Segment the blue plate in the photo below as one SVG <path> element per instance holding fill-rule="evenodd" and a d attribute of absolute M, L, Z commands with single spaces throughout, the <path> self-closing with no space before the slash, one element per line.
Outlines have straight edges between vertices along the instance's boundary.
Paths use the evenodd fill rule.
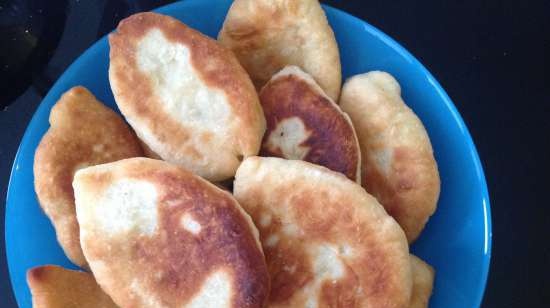
<path fill-rule="evenodd" d="M 482 298 L 488 273 L 491 248 L 491 223 L 488 193 L 481 164 L 471 137 L 462 119 L 448 96 L 431 74 L 406 50 L 393 40 L 377 29 L 363 21 L 333 8 L 325 7 L 326 13 L 338 40 L 341 56 L 344 77 L 373 70 L 385 70 L 394 75 L 401 84 L 404 99 L 422 120 L 428 131 L 433 145 L 441 176 L 442 188 L 437 212 L 431 219 L 421 237 L 412 248 L 413 252 L 436 268 L 436 282 L 430 307 L 441 308 L 479 307 Z M 64 255 L 56 240 L 51 224 L 38 205 L 33 186 L 33 158 L 36 147 L 49 126 L 48 119 L 50 109 L 63 92 L 76 85 L 83 85 L 89 89 L 102 101 L 117 110 L 108 81 L 108 57 L 109 47 L 106 38 L 102 38 L 77 59 L 59 79 L 42 102 L 31 121 L 21 142 L 13 167 L 8 190 L 6 216 L 6 249 L 12 285 L 19 307 L 31 308 L 31 298 L 25 276 L 27 269 L 43 264 L 57 264 L 70 268 L 75 268 Z M 173 16 L 212 37 L 216 37 L 231 1 L 226 0 L 218 1 L 213 6 L 212 1 L 190 0 L 158 8 L 157 12 Z"/>

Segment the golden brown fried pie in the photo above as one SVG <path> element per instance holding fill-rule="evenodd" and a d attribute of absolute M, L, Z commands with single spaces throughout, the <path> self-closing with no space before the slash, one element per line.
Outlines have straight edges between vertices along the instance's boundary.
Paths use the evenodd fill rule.
<path fill-rule="evenodd" d="M 148 147 L 150 157 L 153 152 L 164 160 L 181 166 L 212 181 L 220 181 L 232 177 L 243 158 L 258 153 L 265 128 L 265 122 L 256 92 L 249 77 L 232 52 L 222 47 L 215 41 L 188 27 L 174 18 L 154 13 L 139 13 L 122 20 L 115 33 L 109 35 L 110 51 L 109 79 L 117 105 L 138 136 Z"/>
<path fill-rule="evenodd" d="M 295 66 L 288 66 L 274 76 L 262 89 L 260 93 L 260 99 L 266 119 L 267 127 L 262 144 L 261 155 L 303 160 L 324 166 L 334 171 L 341 172 L 352 180 L 360 182 L 360 173 L 361 157 L 356 134 L 349 118 L 323 91 L 310 76 Z"/>
<path fill-rule="evenodd" d="M 115 161 L 120 159 L 144 155 L 136 137 L 120 116 L 97 100 L 85 87 L 74 87 L 65 93 L 53 107 L 49 116 L 50 127 L 37 147 L 34 159 L 34 181 L 35 189 L 40 205 L 55 227 L 58 241 L 71 261 L 82 267 L 86 267 L 86 261 L 81 251 L 79 239 L 79 229 L 76 217 L 73 190 L 71 185 L 74 173 L 80 168 L 103 163 Z"/>
<path fill-rule="evenodd" d="M 323 167 L 302 161 L 271 158 L 252 157 L 245 160 L 237 170 L 234 187 L 234 196 L 250 215 L 258 228 L 271 278 L 271 290 L 268 307 L 408 307 L 411 294 L 412 282 L 408 246 L 404 233 L 394 219 L 387 214 L 382 206 L 359 185 L 340 174 Z"/>
<path fill-rule="evenodd" d="M 340 106 L 351 118 L 359 139 L 362 156 L 362 184 L 368 192 L 375 196 L 378 200 L 403 228 L 410 243 L 418 237 L 429 218 L 435 212 L 440 190 L 440 179 L 430 140 L 422 123 L 414 113 L 402 100 L 400 86 L 392 76 L 384 72 L 375 71 L 350 78 L 343 87 Z"/>
<path fill-rule="evenodd" d="M 118 307 L 107 294 L 102 291 L 91 274 L 84 272 L 71 270 L 52 265 L 34 267 L 27 272 L 27 280 L 32 296 L 32 302 L 33 308 L 114 308 Z"/>
<path fill-rule="evenodd" d="M 297 65 L 313 77 L 330 98 L 336 101 L 339 97 L 341 82 L 341 67 L 338 48 L 333 32 L 327 21 L 323 10 L 317 0 L 235 0 L 230 8 L 218 38 L 221 44 L 230 48 L 250 75 L 258 90 L 277 72 L 288 65 Z"/>
<path fill-rule="evenodd" d="M 417 257 L 411 254 L 411 261 L 413 277 L 413 290 L 410 304 L 409 308 L 427 308 L 432 291 L 434 282 L 435 271 L 432 267 Z"/>
<path fill-rule="evenodd" d="M 184 169 L 162 161 L 145 158 L 135 158 L 78 170 L 73 183 L 83 251 L 98 282 L 117 304 L 124 307 L 224 307 L 243 308 L 264 307 L 269 291 L 269 278 L 257 231 L 249 216 L 245 213 L 231 194 Z"/>

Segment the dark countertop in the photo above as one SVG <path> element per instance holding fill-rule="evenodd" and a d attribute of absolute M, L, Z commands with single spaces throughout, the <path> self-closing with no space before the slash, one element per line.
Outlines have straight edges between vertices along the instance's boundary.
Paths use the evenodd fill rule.
<path fill-rule="evenodd" d="M 486 174 L 490 193 L 493 224 L 493 248 L 491 266 L 483 307 L 550 307 L 550 208 L 546 199 L 549 185 L 550 162 L 550 2 L 545 0 L 523 1 L 453 1 L 342 1 L 322 1 L 348 12 L 371 23 L 401 43 L 428 68 L 449 94 L 463 117 L 476 143 Z M 119 20 L 133 12 L 147 10 L 172 1 L 133 0 L 7 1 L 0 1 L 0 195 L 5 197 L 11 164 L 26 126 L 42 97 L 57 78 L 76 57 L 96 40 L 115 27 Z M 6 267 L 5 248 L 3 243 L 0 247 L 0 307 L 15 307 Z M 14 34 L 24 39 L 16 42 L 9 41 Z M 3 239 L 4 221 L 0 218 L 0 234 Z M 26 44 L 36 47 L 31 54 Z M 2 201 L 0 213 L 4 217 L 4 205 Z M 76 29 L 75 24 L 86 25 Z"/>

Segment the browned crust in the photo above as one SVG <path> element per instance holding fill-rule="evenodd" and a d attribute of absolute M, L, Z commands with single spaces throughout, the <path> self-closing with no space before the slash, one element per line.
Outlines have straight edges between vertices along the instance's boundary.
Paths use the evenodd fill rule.
<path fill-rule="evenodd" d="M 99 308 L 113 308 L 117 307 L 112 301 L 109 296 L 102 291 L 91 274 L 83 272 L 70 270 L 58 266 L 50 265 L 34 267 L 27 272 L 27 280 L 32 296 L 32 300 L 33 308 Z"/>
<path fill-rule="evenodd" d="M 363 177 L 362 181 L 366 190 L 374 194 L 384 206 L 388 213 L 397 220 L 404 230 L 410 243 L 417 239 L 429 218 L 434 212 L 439 197 L 440 183 L 437 166 L 432 153 L 419 152 L 415 149 L 400 147 L 394 150 L 393 157 L 388 175 L 383 175 L 381 170 L 369 164 L 367 150 L 362 170 Z"/>
<path fill-rule="evenodd" d="M 208 276 L 218 270 L 226 270 L 232 279 L 232 307 L 264 307 L 269 291 L 269 279 L 263 254 L 253 231 L 254 226 L 246 217 L 240 206 L 231 195 L 186 170 L 161 161 L 142 158 L 118 161 L 97 172 L 85 170 L 77 176 L 77 180 L 98 195 L 111 183 L 120 179 L 134 179 L 146 181 L 155 185 L 158 192 L 158 223 L 156 231 L 152 236 L 137 235 L 126 235 L 109 239 L 101 238 L 93 238 L 85 239 L 84 250 L 86 255 L 91 261 L 91 267 L 98 280 L 120 306 L 137 306 L 140 302 L 128 291 L 132 280 L 136 279 L 144 284 L 145 291 L 158 297 L 168 307 L 181 307 L 197 293 Z M 203 227 L 198 235 L 191 234 L 180 226 L 182 214 L 189 214 Z M 94 261 L 102 261 L 106 265 L 109 277 L 105 277 L 94 268 Z"/>
<path fill-rule="evenodd" d="M 434 283 L 435 276 L 435 272 L 434 268 L 419 258 L 411 254 L 411 261 L 413 277 L 413 290 L 412 294 L 409 308 L 427 308 L 429 303 L 430 298 L 432 294 Z"/>
<path fill-rule="evenodd" d="M 219 42 L 233 51 L 243 66 L 249 73 L 258 91 L 278 71 L 288 65 L 297 65 L 313 76 L 330 98 L 337 101 L 339 96 L 341 85 L 341 66 L 337 42 L 323 10 L 318 0 L 234 0 L 228 12 L 222 28 L 218 35 Z"/>
<path fill-rule="evenodd" d="M 258 227 L 272 281 L 269 307 L 304 307 L 307 300 L 300 291 L 315 278 L 312 247 L 331 245 L 337 249 L 348 244 L 352 251 L 351 255 L 340 259 L 344 266 L 344 278 L 324 280 L 318 299 L 318 307 L 407 307 L 411 290 L 410 263 L 407 243 L 403 232 L 394 220 L 386 214 L 381 205 L 358 185 L 339 174 L 319 166 L 299 161 L 252 157 L 245 160 L 237 172 L 234 191 L 236 197 L 253 219 Z M 300 230 L 290 237 L 282 229 L 291 223 L 296 224 Z M 271 223 L 262 225 L 262 215 L 272 215 Z M 277 243 L 271 246 L 266 244 L 272 235 L 278 235 Z"/>
<path fill-rule="evenodd" d="M 269 303 L 277 307 L 293 306 L 296 302 L 295 294 L 300 292 L 306 284 L 314 279 L 315 274 L 311 252 L 305 248 L 313 243 L 320 245 L 330 244 L 337 247 L 344 242 L 350 243 L 356 257 L 344 263 L 344 277 L 332 280 L 328 279 L 323 283 L 318 298 L 320 307 L 362 307 L 363 305 L 375 307 L 405 307 L 408 300 L 403 297 L 404 288 L 398 284 L 406 282 L 396 281 L 396 264 L 389 264 L 388 260 L 397 260 L 392 255 L 401 253 L 395 251 L 396 245 L 388 249 L 388 244 L 372 235 L 374 227 L 365 222 L 361 211 L 355 211 L 352 206 L 362 206 L 362 204 L 355 204 L 352 197 L 347 198 L 343 197 L 337 202 L 332 204 L 315 202 L 305 195 L 295 197 L 289 215 L 293 217 L 302 217 L 298 223 L 303 231 L 303 235 L 298 238 L 290 238 L 281 236 L 276 247 L 263 247 L 272 281 L 272 288 Z M 282 234 L 282 224 L 276 220 L 267 228 L 259 227 L 262 244 L 273 234 Z M 250 213 L 256 223 L 260 218 L 259 210 Z M 279 192 L 289 194 L 290 186 L 285 190 Z M 286 271 L 288 267 L 296 268 L 294 272 Z M 311 194 L 327 192 L 307 191 Z M 387 238 L 386 241 L 391 242 L 394 238 Z"/>
<path fill-rule="evenodd" d="M 373 194 L 402 227 L 410 243 L 417 239 L 431 215 L 435 212 L 440 192 L 440 178 L 429 137 L 421 121 L 403 101 L 399 84 L 389 73 L 375 71 L 354 76 L 347 80 L 343 88 L 340 105 L 351 117 L 359 139 L 362 157 L 362 184 L 369 193 Z M 379 156 L 387 155 L 382 164 Z"/>
<path fill-rule="evenodd" d="M 272 131 L 276 129 L 280 122 L 289 118 L 296 117 L 300 119 L 310 135 L 301 145 L 310 149 L 303 160 L 320 165 L 344 174 L 351 180 L 356 181 L 358 176 L 358 171 L 360 167 L 360 158 L 359 147 L 352 124 L 338 108 L 334 103 L 321 93 L 315 89 L 306 81 L 296 75 L 290 74 L 272 79 L 260 92 L 260 99 L 266 119 L 267 127 L 262 144 L 260 155 L 269 156 L 284 157 L 280 149 L 271 148 L 268 144 L 268 139 Z"/>
<path fill-rule="evenodd" d="M 164 112 L 161 107 L 162 103 L 153 92 L 150 79 L 137 68 L 136 58 L 137 44 L 149 30 L 158 29 L 172 42 L 182 44 L 190 49 L 191 63 L 203 82 L 210 87 L 223 91 L 243 131 L 233 133 L 230 137 L 234 139 L 238 152 L 245 156 L 255 155 L 258 151 L 260 139 L 265 129 L 265 125 L 257 95 L 252 82 L 231 51 L 219 45 L 213 40 L 190 28 L 181 22 L 169 16 L 146 12 L 133 15 L 121 21 L 115 33 L 109 35 L 110 51 L 110 63 L 109 74 L 111 85 L 117 104 L 122 112 L 131 122 L 136 121 L 149 128 L 160 143 L 169 145 L 172 150 L 200 159 L 201 155 L 189 142 L 191 132 L 187 130 L 176 120 Z M 220 180 L 233 175 L 225 175 Z"/>
<path fill-rule="evenodd" d="M 65 93 L 53 107 L 50 114 L 50 122 L 51 126 L 43 137 L 35 152 L 34 163 L 34 184 L 39 203 L 55 227 L 58 240 L 69 258 L 78 265 L 86 268 L 87 264 L 80 247 L 78 223 L 76 217 L 72 184 L 73 176 L 77 168 L 115 161 L 120 159 L 144 155 L 134 134 L 119 115 L 102 104 L 84 87 L 74 87 Z M 94 147 L 101 143 L 101 148 L 94 151 Z"/>

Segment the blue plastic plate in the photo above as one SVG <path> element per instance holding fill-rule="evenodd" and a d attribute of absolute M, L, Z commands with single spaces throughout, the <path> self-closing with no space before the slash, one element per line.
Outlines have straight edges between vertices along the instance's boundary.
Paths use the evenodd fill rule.
<path fill-rule="evenodd" d="M 361 20 L 335 9 L 324 7 L 338 40 L 341 56 L 344 77 L 373 70 L 385 70 L 394 75 L 401 84 L 404 99 L 422 120 L 428 131 L 433 145 L 441 176 L 442 188 L 437 212 L 431 219 L 421 237 L 412 248 L 413 252 L 436 268 L 436 282 L 430 307 L 441 308 L 479 307 L 482 298 L 488 273 L 491 248 L 491 225 L 489 201 L 484 174 L 474 144 L 464 123 L 449 97 L 430 73 L 404 48 L 376 28 Z M 33 158 L 36 147 L 49 126 L 48 119 L 50 110 L 61 94 L 73 86 L 82 85 L 88 88 L 102 101 L 117 110 L 108 81 L 108 58 L 109 48 L 106 38 L 102 38 L 77 59 L 59 79 L 40 105 L 30 123 L 23 138 L 13 165 L 7 197 L 6 222 L 6 249 L 12 285 L 19 307 L 31 308 L 31 298 L 25 276 L 27 270 L 32 267 L 47 264 L 56 264 L 71 268 L 75 268 L 64 255 L 56 240 L 53 227 L 38 205 L 33 186 Z M 173 16 L 212 37 L 216 37 L 231 1 L 226 0 L 218 1 L 189 0 L 159 8 L 157 12 Z"/>

